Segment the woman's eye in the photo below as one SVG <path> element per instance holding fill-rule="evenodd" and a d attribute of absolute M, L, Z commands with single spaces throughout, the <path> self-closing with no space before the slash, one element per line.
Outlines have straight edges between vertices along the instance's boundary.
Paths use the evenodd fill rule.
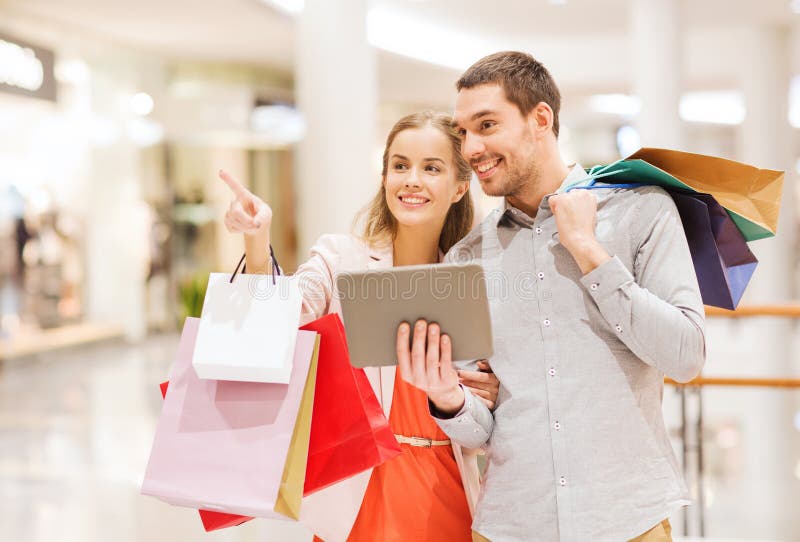
<path fill-rule="evenodd" d="M 394 169 L 399 170 L 403 170 L 407 168 L 405 164 L 401 163 L 396 163 L 394 167 Z"/>
<path fill-rule="evenodd" d="M 494 126 L 496 122 L 492 121 L 485 121 L 481 123 L 481 128 L 484 130 L 488 129 Z"/>
<path fill-rule="evenodd" d="M 466 135 L 466 130 L 464 129 L 459 129 L 458 132 L 459 137 L 464 138 Z"/>
<path fill-rule="evenodd" d="M 441 171 L 439 167 L 431 165 L 428 165 L 426 169 L 427 171 L 431 171 L 435 173 L 439 173 Z"/>

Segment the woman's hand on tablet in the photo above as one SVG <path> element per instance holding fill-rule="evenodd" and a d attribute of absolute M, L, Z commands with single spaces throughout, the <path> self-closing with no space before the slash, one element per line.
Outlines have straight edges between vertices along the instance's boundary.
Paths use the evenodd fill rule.
<path fill-rule="evenodd" d="M 397 358 L 401 374 L 404 380 L 425 392 L 437 410 L 446 415 L 454 415 L 463 407 L 465 399 L 464 393 L 459 384 L 459 376 L 452 362 L 452 346 L 449 336 L 440 334 L 440 329 L 437 323 L 428 324 L 425 320 L 419 320 L 415 323 L 412 337 L 409 323 L 403 323 L 399 326 L 397 334 Z"/>

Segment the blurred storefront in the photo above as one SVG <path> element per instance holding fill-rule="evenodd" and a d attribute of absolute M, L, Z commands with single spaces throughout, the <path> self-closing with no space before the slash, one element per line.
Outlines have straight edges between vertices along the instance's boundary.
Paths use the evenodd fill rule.
<path fill-rule="evenodd" d="M 64 30 L 4 22 L 0 26 L 0 197 L 0 359 L 115 336 L 137 341 L 150 330 L 173 330 L 184 314 L 197 312 L 207 271 L 232 269 L 242 251 L 242 241 L 226 232 L 220 220 L 231 197 L 216 176 L 220 167 L 230 171 L 271 203 L 276 217 L 272 243 L 286 269 L 295 267 L 293 143 L 303 136 L 303 122 L 291 104 L 292 82 L 289 74 L 246 65 L 195 63 L 139 53 Z"/>

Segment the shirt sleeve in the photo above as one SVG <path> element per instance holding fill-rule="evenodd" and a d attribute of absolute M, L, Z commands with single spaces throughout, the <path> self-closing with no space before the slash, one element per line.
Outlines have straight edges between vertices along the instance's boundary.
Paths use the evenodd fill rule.
<path fill-rule="evenodd" d="M 339 265 L 340 253 L 335 235 L 323 235 L 311 249 L 309 259 L 299 266 L 294 276 L 298 282 L 302 297 L 301 325 L 316 320 L 328 313 L 334 290 L 334 276 Z"/>
<path fill-rule="evenodd" d="M 704 310 L 692 259 L 678 211 L 671 197 L 661 189 L 649 188 L 634 225 L 634 231 L 640 233 L 637 239 L 633 273 L 616 256 L 584 276 L 581 281 L 594 301 L 603 317 L 624 344 L 640 359 L 676 381 L 686 382 L 698 375 L 705 361 Z"/>
<path fill-rule="evenodd" d="M 465 448 L 478 448 L 487 443 L 492 432 L 494 423 L 493 415 L 486 405 L 471 394 L 469 390 L 462 386 L 461 387 L 465 394 L 465 404 L 459 412 L 451 416 L 444 415 L 436 409 L 434 405 L 429 401 L 429 408 L 432 416 L 443 432 L 448 435 L 453 442 Z"/>

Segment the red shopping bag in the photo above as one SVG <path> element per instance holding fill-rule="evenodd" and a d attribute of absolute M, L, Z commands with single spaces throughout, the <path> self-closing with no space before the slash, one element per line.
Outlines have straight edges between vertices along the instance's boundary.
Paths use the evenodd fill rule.
<path fill-rule="evenodd" d="M 237 526 L 253 519 L 253 517 L 206 510 L 199 510 L 199 514 L 203 525 L 206 532 Z M 169 381 L 165 381 L 160 384 L 160 388 L 163 399 L 168 391 Z"/>
<path fill-rule="evenodd" d="M 320 345 L 309 449 L 304 489 L 305 496 L 379 465 L 401 453 L 400 447 L 363 369 L 353 368 L 350 363 L 344 328 L 338 314 L 330 314 L 299 328 L 317 332 L 320 336 Z"/>
<path fill-rule="evenodd" d="M 226 528 L 238 526 L 255 518 L 252 517 L 204 510 L 199 510 L 199 514 L 204 528 L 206 532 L 209 532 Z"/>

